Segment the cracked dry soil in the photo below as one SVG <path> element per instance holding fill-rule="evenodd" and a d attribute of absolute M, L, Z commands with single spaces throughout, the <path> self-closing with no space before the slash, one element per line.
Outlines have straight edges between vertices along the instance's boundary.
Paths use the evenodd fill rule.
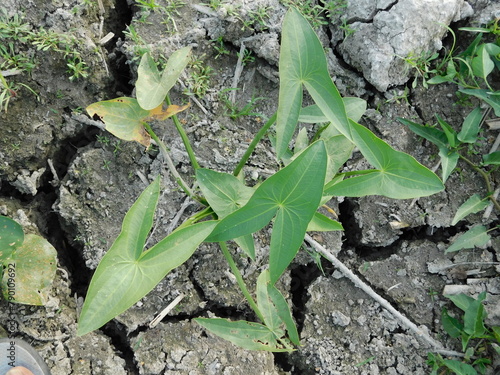
<path fill-rule="evenodd" d="M 7 112 L 0 115 L 0 213 L 20 221 L 27 231 L 40 233 L 57 248 L 59 267 L 48 304 L 40 307 L 13 305 L 19 336 L 34 344 L 55 374 L 428 374 L 426 345 L 405 329 L 391 315 L 323 260 L 321 272 L 308 252 L 302 250 L 278 285 L 293 307 L 303 346 L 290 355 L 245 351 L 202 330 L 191 318 L 210 315 L 238 319 L 255 319 L 236 287 L 222 255 L 213 244 L 203 244 L 189 261 L 171 273 L 145 298 L 101 329 L 81 337 L 76 336 L 77 316 L 95 267 L 118 234 L 124 214 L 149 181 L 164 169 L 160 155 L 135 143 L 124 143 L 94 126 L 81 109 L 96 101 L 133 94 L 139 52 L 149 49 L 157 58 L 189 44 L 201 66 L 191 65 L 180 81 L 192 91 L 198 82 L 193 77 L 202 75 L 199 66 L 212 68 L 207 90 L 190 109 L 180 115 L 202 166 L 221 171 L 231 171 L 264 121 L 276 111 L 280 25 L 286 9 L 276 0 L 228 1 L 217 11 L 197 0 L 189 0 L 168 18 L 163 10 L 143 11 L 134 1 L 104 0 L 102 18 L 97 5 L 75 0 L 30 1 L 23 5 L 14 0 L 5 0 L 0 7 L 10 16 L 18 14 L 35 29 L 39 27 L 77 37 L 82 57 L 89 67 L 89 77 L 70 83 L 62 56 L 21 45 L 16 47 L 35 55 L 38 64 L 32 73 L 14 77 L 39 93 L 39 100 L 24 89 L 11 103 Z M 475 172 L 463 166 L 447 180 L 445 192 L 415 201 L 396 201 L 376 196 L 357 199 L 340 199 L 330 202 L 346 229 L 343 233 L 314 233 L 313 238 L 336 254 L 343 262 L 417 325 L 423 325 L 449 349 L 459 349 L 457 342 L 444 336 L 440 323 L 441 308 L 451 306 L 441 294 L 444 285 L 467 285 L 471 294 L 487 289 L 488 323 L 499 325 L 499 239 L 495 236 L 484 248 L 444 254 L 448 241 L 474 223 L 499 224 L 494 213 L 485 222 L 479 213 L 451 227 L 454 212 L 473 192 L 484 193 L 485 188 Z M 344 96 L 360 96 L 370 103 L 362 123 L 397 149 L 410 153 L 428 167 L 434 166 L 437 150 L 395 120 L 400 117 L 423 123 L 432 122 L 435 113 L 457 127 L 470 109 L 456 105 L 455 87 L 448 85 L 411 89 L 410 70 L 394 55 L 440 49 L 439 44 L 450 44 L 444 31 L 434 26 L 438 20 L 454 29 L 490 18 L 500 11 L 497 1 L 429 0 L 349 1 L 317 31 L 325 47 L 333 79 Z M 200 208 L 188 203 L 172 179 L 164 177 L 152 243 L 162 238 L 182 206 L 186 206 L 181 220 Z M 279 168 L 267 139 L 259 145 L 244 170 L 250 185 L 269 176 Z M 167 144 L 178 171 L 189 181 L 193 173 L 180 139 L 169 122 L 152 124 Z M 266 260 L 268 235 L 262 230 L 256 263 L 248 261 L 236 247 L 232 249 L 245 279 L 252 285 Z M 240 109 L 253 98 L 261 98 L 253 111 L 260 115 L 229 119 L 223 91 L 236 85 L 235 102 Z M 184 299 L 156 328 L 148 328 L 152 318 L 182 292 Z M 254 55 L 235 80 L 235 70 L 242 45 Z M 269 9 L 265 22 L 242 26 L 260 6 Z M 359 154 L 354 153 L 345 170 L 367 166 Z M 189 100 L 180 84 L 171 92 L 175 103 Z M 7 302 L 0 300 L 0 328 L 6 322 Z M 485 129 L 483 145 L 486 149 L 497 135 Z M 102 47 L 97 41 L 111 31 L 115 36 Z M 342 22 L 356 31 L 346 39 Z M 172 1 L 158 0 L 157 5 L 166 6 Z M 223 55 L 213 45 L 224 46 Z M 399 99 L 407 86 L 407 97 Z"/>

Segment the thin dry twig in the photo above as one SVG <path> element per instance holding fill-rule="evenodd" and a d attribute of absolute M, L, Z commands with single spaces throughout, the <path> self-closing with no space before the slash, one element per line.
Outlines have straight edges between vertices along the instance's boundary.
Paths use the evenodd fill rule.
<path fill-rule="evenodd" d="M 181 294 L 174 299 L 170 304 L 149 323 L 149 328 L 153 328 L 160 323 L 163 318 L 176 306 L 177 306 L 184 297 L 185 295 L 181 293 Z"/>
<path fill-rule="evenodd" d="M 367 294 L 381 305 L 385 309 L 398 319 L 402 326 L 413 332 L 418 337 L 424 340 L 432 349 L 434 351 L 441 354 L 452 356 L 463 357 L 462 353 L 457 352 L 444 349 L 443 345 L 430 336 L 424 329 L 420 328 L 397 310 L 385 299 L 374 291 L 371 287 L 364 282 L 341 262 L 329 251 L 324 247 L 306 234 L 305 239 L 314 249 L 328 260 L 346 277 L 353 282 L 355 286 L 363 290 Z"/>

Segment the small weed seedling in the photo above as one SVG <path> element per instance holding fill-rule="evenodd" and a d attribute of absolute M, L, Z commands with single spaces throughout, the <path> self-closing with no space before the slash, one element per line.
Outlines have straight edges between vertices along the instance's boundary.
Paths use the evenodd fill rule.
<path fill-rule="evenodd" d="M 15 15 L 9 18 L 6 14 L 0 13 L 0 69 L 4 74 L 0 76 L 0 109 L 7 111 L 10 100 L 18 95 L 18 91 L 23 87 L 38 97 L 34 90 L 25 84 L 8 82 L 6 79 L 6 72 L 14 74 L 31 73 L 36 68 L 37 64 L 36 55 L 34 51 L 51 51 L 60 55 L 65 59 L 67 67 L 67 72 L 71 81 L 88 77 L 88 68 L 82 58 L 78 48 L 78 42 L 73 36 L 48 31 L 42 28 L 34 31 L 28 23 L 24 23 L 19 15 Z"/>
<path fill-rule="evenodd" d="M 300 345 L 298 332 L 287 302 L 275 285 L 293 260 L 303 243 L 307 231 L 343 230 L 342 224 L 316 211 L 334 196 L 359 197 L 369 195 L 383 195 L 390 198 L 403 199 L 427 196 L 443 190 L 443 184 L 438 177 L 408 154 L 395 150 L 365 127 L 357 123 L 366 109 L 366 102 L 357 98 L 342 98 L 329 75 L 323 47 L 307 20 L 294 8 L 289 9 L 283 23 L 280 58 L 280 88 L 277 113 L 264 124 L 231 174 L 201 168 L 188 138 L 175 114 L 188 108 L 171 104 L 168 93 L 190 60 L 190 48 L 183 48 L 171 55 L 162 74 L 148 53 L 143 56 L 139 65 L 135 98 L 124 97 L 92 104 L 86 109 L 91 116 L 97 114 L 103 121 L 107 130 L 122 140 L 138 142 L 147 147 L 154 140 L 163 155 L 169 169 L 183 190 L 204 207 L 167 236 L 148 249 L 143 249 L 151 229 L 160 193 L 160 175 L 147 187 L 125 215 L 120 234 L 100 262 L 92 278 L 78 324 L 78 334 L 82 335 L 98 328 L 132 306 L 156 286 L 169 272 L 189 259 L 202 242 L 217 243 L 231 270 L 238 286 L 259 322 L 239 321 L 217 318 L 196 318 L 196 322 L 213 333 L 243 348 L 288 353 Z M 148 124 L 149 119 L 167 120 L 172 119 L 182 139 L 195 173 L 198 189 L 194 190 L 179 175 L 171 161 L 166 147 Z M 277 157 L 284 167 L 255 187 L 244 186 L 242 170 L 260 140 L 269 132 L 273 123 L 277 132 L 272 135 Z M 263 268 L 251 293 L 225 241 L 234 240 L 250 260 L 255 260 L 254 233 L 272 224 L 268 264 Z M 338 171 L 350 157 L 356 146 L 374 169 L 342 173 Z M 306 128 L 298 132 L 293 151 L 289 148 L 299 121 L 303 123 L 329 123 L 309 141 Z M 302 108 L 303 88 L 308 91 L 315 104 Z"/>
<path fill-rule="evenodd" d="M 459 132 L 455 131 L 452 126 L 438 116 L 437 120 L 440 128 L 423 126 L 407 120 L 398 119 L 417 134 L 438 146 L 441 163 L 443 181 L 446 181 L 450 174 L 457 170 L 457 165 L 460 160 L 477 172 L 483 178 L 487 192 L 483 198 L 478 194 L 473 195 L 461 205 L 452 221 L 453 226 L 468 215 L 484 210 L 491 202 L 500 214 L 500 205 L 494 195 L 491 174 L 498 169 L 500 162 L 500 151 L 495 151 L 483 155 L 481 163 L 474 163 L 469 155 L 478 153 L 474 147 L 480 138 L 480 129 L 486 114 L 480 107 L 476 107 L 465 119 Z M 492 109 L 496 116 L 500 116 L 500 91 L 494 91 L 489 81 L 494 72 L 500 72 L 500 45 L 497 37 L 494 44 L 483 42 L 483 33 L 489 33 L 499 36 L 498 19 L 487 28 L 463 28 L 464 30 L 479 32 L 479 34 L 465 51 L 455 57 L 448 54 L 445 60 L 447 68 L 444 75 L 437 75 L 429 79 L 427 75 L 423 76 L 428 84 L 435 84 L 446 82 L 453 82 L 460 86 L 459 92 L 465 95 L 477 97 Z M 445 251 L 449 252 L 472 248 L 486 244 L 491 238 L 488 233 L 498 227 L 489 228 L 477 224 L 460 237 Z M 440 69 L 431 71 L 437 74 Z"/>
<path fill-rule="evenodd" d="M 260 97 L 252 97 L 250 101 L 241 108 L 236 104 L 232 103 L 232 102 L 229 98 L 229 92 L 238 89 L 228 88 L 222 90 L 219 97 L 224 104 L 226 108 L 224 114 L 234 120 L 244 116 L 262 116 L 261 114 L 254 112 L 258 102 L 266 98 Z"/>
<path fill-rule="evenodd" d="M 471 375 L 484 374 L 486 370 L 486 366 L 491 364 L 492 350 L 500 355 L 500 327 L 487 327 L 484 322 L 486 316 L 486 312 L 482 303 L 486 296 L 485 291 L 475 299 L 463 294 L 447 296 L 454 303 L 456 307 L 463 311 L 463 315 L 460 320 L 451 316 L 445 308 L 442 312 L 442 324 L 444 329 L 451 338 L 460 338 L 464 355 L 464 359 L 460 361 L 452 359 L 443 359 L 441 355 L 437 354 L 429 353 L 427 363 L 431 366 L 432 370 L 431 375 L 444 374 L 460 374 Z"/>

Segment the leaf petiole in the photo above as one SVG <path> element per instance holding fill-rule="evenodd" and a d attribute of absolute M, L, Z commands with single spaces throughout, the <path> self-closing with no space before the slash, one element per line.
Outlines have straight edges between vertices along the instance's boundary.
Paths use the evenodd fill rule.
<path fill-rule="evenodd" d="M 190 161 L 195 171 L 200 167 L 190 143 L 186 133 L 182 126 L 182 125 L 176 115 L 174 115 L 171 117 L 177 130 L 179 133 L 183 142 L 190 159 Z M 167 96 L 166 94 L 165 101 L 170 107 L 171 103 L 171 102 L 168 94 Z"/>
<path fill-rule="evenodd" d="M 149 124 L 143 121 L 143 126 L 151 137 L 157 144 L 164 158 L 166 163 L 169 170 L 172 174 L 176 181 L 185 193 L 190 197 L 198 201 L 199 201 L 199 197 L 197 197 L 188 185 L 182 178 L 176 169 L 168 153 L 168 151 L 165 145 L 157 136 L 154 132 Z"/>

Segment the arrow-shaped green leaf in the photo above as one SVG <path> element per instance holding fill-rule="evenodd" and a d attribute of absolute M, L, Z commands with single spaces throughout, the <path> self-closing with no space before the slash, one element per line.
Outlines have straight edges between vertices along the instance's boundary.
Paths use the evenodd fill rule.
<path fill-rule="evenodd" d="M 168 92 L 173 86 L 188 63 L 190 58 L 191 47 L 185 47 L 178 50 L 171 55 L 162 74 L 158 70 L 154 61 L 149 53 L 143 54 L 138 70 L 138 78 L 136 84 L 136 94 L 139 105 L 146 110 L 151 110 L 163 103 Z"/>
<path fill-rule="evenodd" d="M 147 251 L 143 251 L 147 235 L 151 229 L 154 212 L 159 196 L 159 177 L 140 195 L 123 220 L 122 231 L 99 264 L 91 281 L 85 302 L 81 314 L 78 327 L 78 335 L 82 335 L 100 327 L 107 322 L 130 307 L 143 297 L 157 285 L 166 274 L 186 261 L 193 253 L 197 247 L 214 228 L 216 222 L 208 221 L 186 227 L 173 232 Z"/>
<path fill-rule="evenodd" d="M 223 219 L 217 226 L 212 234 L 208 237 L 206 241 L 223 241 L 239 237 L 259 230 L 269 223 L 272 217 L 276 215 L 271 238 L 270 257 L 270 268 L 271 280 L 273 284 L 294 258 L 303 240 L 308 224 L 311 220 L 321 200 L 327 161 L 325 147 L 323 141 L 317 141 L 310 146 L 300 154 L 286 167 L 262 183 L 257 189 L 246 205 Z"/>
<path fill-rule="evenodd" d="M 323 114 L 340 133 L 357 146 L 365 157 L 376 169 L 372 173 L 342 181 L 332 187 L 333 191 L 342 190 L 344 196 L 359 196 L 369 194 L 377 194 L 395 198 L 411 198 L 433 194 L 445 189 L 438 177 L 407 154 L 396 151 L 366 128 L 348 119 L 344 103 L 328 72 L 325 55 L 320 41 L 307 21 L 295 8 L 291 7 L 287 13 L 283 25 L 280 59 L 280 91 L 276 130 L 277 134 L 276 145 L 278 157 L 284 156 L 292 136 L 302 107 L 302 86 L 305 87 Z M 324 195 L 332 193 L 329 189 Z"/>
<path fill-rule="evenodd" d="M 364 155 L 371 164 L 377 168 L 373 172 L 346 179 L 324 190 L 324 195 L 350 196 L 355 197 L 370 195 L 382 195 L 396 199 L 404 199 L 434 194 L 444 188 L 442 183 L 436 175 L 416 161 L 413 157 L 400 151 L 396 151 L 366 128 L 354 122 L 350 122 L 353 132 L 354 144 L 366 146 Z"/>

